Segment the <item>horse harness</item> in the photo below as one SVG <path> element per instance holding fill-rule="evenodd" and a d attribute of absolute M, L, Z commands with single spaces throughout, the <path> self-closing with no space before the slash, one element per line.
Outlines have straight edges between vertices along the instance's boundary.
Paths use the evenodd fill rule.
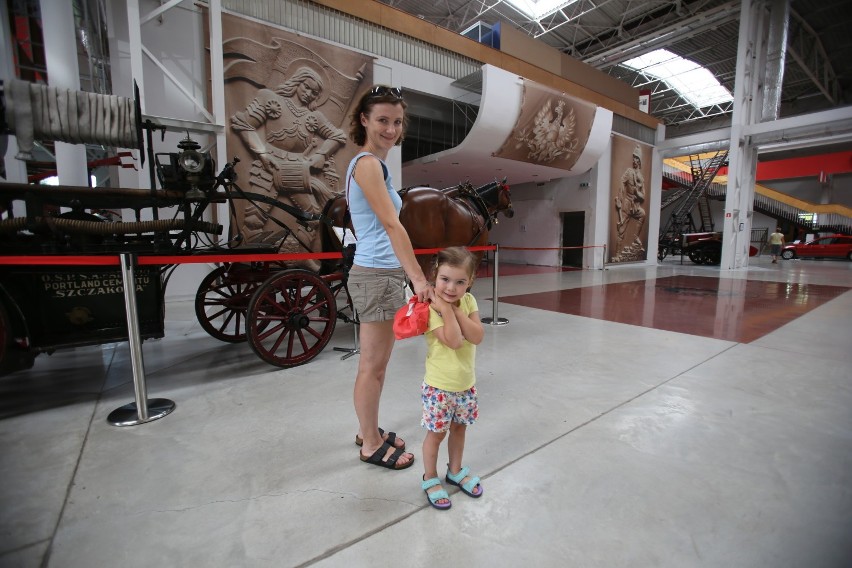
<path fill-rule="evenodd" d="M 477 230 L 467 246 L 473 246 L 484 232 L 491 229 L 496 220 L 497 212 L 490 213 L 483 197 L 473 190 L 469 184 L 466 184 L 460 188 L 460 196 L 458 199 L 471 213 L 471 217 Z"/>

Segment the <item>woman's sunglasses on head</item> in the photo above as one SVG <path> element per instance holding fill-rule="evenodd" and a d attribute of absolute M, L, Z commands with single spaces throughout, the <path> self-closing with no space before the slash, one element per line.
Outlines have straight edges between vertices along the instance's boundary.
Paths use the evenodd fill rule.
<path fill-rule="evenodd" d="M 372 88 L 369 93 L 369 97 L 375 97 L 390 96 L 395 98 L 401 100 L 403 99 L 402 92 L 400 88 L 384 86 L 385 85 L 380 85 Z"/>

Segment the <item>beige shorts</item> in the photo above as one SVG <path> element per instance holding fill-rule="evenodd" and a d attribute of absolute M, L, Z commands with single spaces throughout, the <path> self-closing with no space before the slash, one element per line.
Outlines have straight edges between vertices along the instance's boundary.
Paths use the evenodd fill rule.
<path fill-rule="evenodd" d="M 392 321 L 397 310 L 407 302 L 406 295 L 406 277 L 403 268 L 393 269 L 369 268 L 354 265 L 350 271 L 348 277 L 347 286 L 360 323 Z"/>

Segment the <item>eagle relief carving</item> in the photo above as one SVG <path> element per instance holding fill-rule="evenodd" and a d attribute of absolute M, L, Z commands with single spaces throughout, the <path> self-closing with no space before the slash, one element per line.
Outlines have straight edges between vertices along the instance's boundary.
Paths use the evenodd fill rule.
<path fill-rule="evenodd" d="M 565 113 L 566 105 L 565 100 L 559 100 L 554 110 L 551 97 L 534 116 L 531 133 L 528 128 L 521 129 L 516 136 L 517 143 L 515 147 L 518 149 L 525 145 L 528 150 L 528 158 L 543 163 L 548 163 L 560 158 L 564 159 L 577 149 L 580 140 L 573 136 L 576 128 L 576 119 L 573 107 L 568 107 L 568 114 Z"/>

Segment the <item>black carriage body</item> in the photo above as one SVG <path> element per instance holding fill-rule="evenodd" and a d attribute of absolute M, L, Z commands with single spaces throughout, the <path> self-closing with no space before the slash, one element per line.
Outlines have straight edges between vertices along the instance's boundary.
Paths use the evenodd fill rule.
<path fill-rule="evenodd" d="M 0 206 L 22 200 L 25 205 L 26 216 L 0 218 L 0 256 L 33 256 L 98 255 L 122 253 L 188 255 L 229 252 L 217 245 L 202 251 L 198 233 L 221 234 L 223 226 L 201 220 L 204 212 L 211 203 L 229 203 L 238 200 L 268 205 L 292 216 L 303 227 L 324 217 L 307 213 L 272 198 L 240 190 L 233 181 L 233 164 L 229 164 L 211 188 L 206 183 L 200 192 L 191 196 L 187 188 L 156 190 L 59 186 L 45 187 L 20 184 L 0 184 Z M 196 296 L 196 312 L 203 328 L 214 337 L 231 342 L 248 341 L 261 358 L 277 366 L 286 367 L 307 363 L 323 349 L 334 330 L 337 317 L 336 294 L 344 287 L 338 261 L 324 263 L 319 274 L 303 270 L 281 270 L 282 262 L 254 261 L 222 265 L 205 278 Z M 117 267 L 53 265 L 12 265 L 0 266 L 0 375 L 31 367 L 36 354 L 66 348 L 129 340 L 121 272 Z M 137 312 L 141 339 L 164 337 L 164 266 L 143 266 L 136 269 Z M 136 221 L 107 222 L 88 211 L 103 208 L 136 210 Z M 157 209 L 176 206 L 175 215 L 169 219 L 140 220 L 141 209 Z M 243 245 L 228 251 L 245 256 L 266 252 L 279 252 L 277 247 Z M 262 318 L 262 323 L 247 330 L 246 322 Z M 291 231 L 284 223 L 276 221 L 286 231 Z"/>
<path fill-rule="evenodd" d="M 121 270 L 117 267 L 105 266 L 48 266 L 26 267 L 3 267 L 0 271 L 0 283 L 6 295 L 7 310 L 20 315 L 25 325 L 29 351 L 50 352 L 56 349 L 129 340 L 128 329 Z M 164 334 L 164 289 L 160 266 L 143 266 L 135 268 L 137 315 L 142 339 L 161 338 Z"/>

